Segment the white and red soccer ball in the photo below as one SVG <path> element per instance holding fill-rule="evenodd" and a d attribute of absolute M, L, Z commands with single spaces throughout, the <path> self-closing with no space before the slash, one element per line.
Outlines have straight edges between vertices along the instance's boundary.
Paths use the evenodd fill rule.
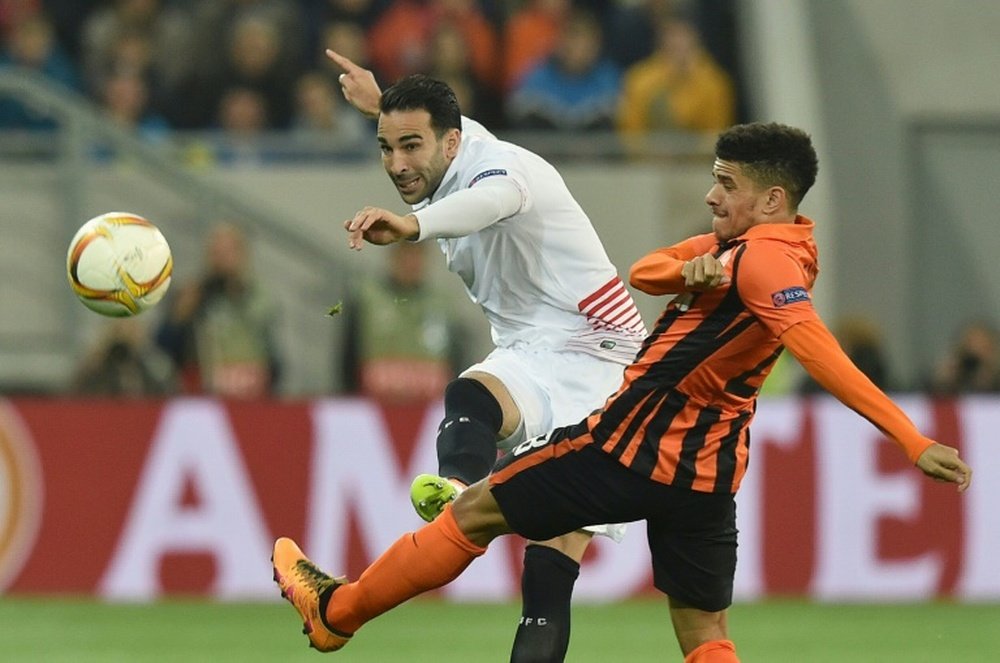
<path fill-rule="evenodd" d="M 110 212 L 89 220 L 77 231 L 70 244 L 67 255 L 67 274 L 72 290 L 89 309 L 106 316 L 117 317 L 134 316 L 150 308 L 162 299 L 169 287 L 173 266 L 171 251 L 165 237 L 154 224 L 138 215 L 124 212 Z"/>

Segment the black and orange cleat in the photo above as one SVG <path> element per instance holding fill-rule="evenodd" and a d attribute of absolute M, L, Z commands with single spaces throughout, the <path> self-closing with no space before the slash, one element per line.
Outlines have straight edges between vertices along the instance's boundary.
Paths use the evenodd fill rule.
<path fill-rule="evenodd" d="M 320 615 L 320 597 L 325 591 L 347 583 L 346 577 L 335 578 L 326 574 L 308 559 L 293 540 L 283 537 L 276 540 L 272 554 L 273 576 L 281 591 L 281 596 L 289 601 L 303 619 L 303 633 L 308 636 L 311 647 L 323 652 L 338 651 L 350 641 L 351 635 L 338 632 L 327 627 Z"/>

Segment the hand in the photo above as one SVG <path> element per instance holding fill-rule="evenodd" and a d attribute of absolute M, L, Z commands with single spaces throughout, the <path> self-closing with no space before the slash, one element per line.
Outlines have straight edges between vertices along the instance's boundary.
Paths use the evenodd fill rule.
<path fill-rule="evenodd" d="M 687 262 L 683 265 L 681 274 L 685 279 L 685 286 L 694 290 L 704 290 L 711 289 L 729 282 L 729 278 L 725 273 L 725 265 L 711 254 L 706 253 Z"/>
<path fill-rule="evenodd" d="M 729 278 L 725 273 L 725 265 L 709 253 L 706 253 L 687 262 L 682 267 L 681 274 L 685 279 L 685 286 L 694 290 L 707 290 L 729 282 Z M 688 310 L 694 298 L 694 294 L 690 292 L 683 292 L 674 299 L 673 303 L 684 313 Z"/>
<path fill-rule="evenodd" d="M 378 118 L 381 92 L 372 72 L 356 64 L 348 58 L 328 48 L 324 53 L 343 70 L 339 77 L 342 92 L 346 100 L 359 111 L 366 116 L 373 119 Z"/>
<path fill-rule="evenodd" d="M 364 241 L 377 245 L 386 245 L 404 239 L 413 239 L 419 235 L 420 228 L 416 217 L 412 214 L 401 216 L 380 208 L 366 207 L 360 211 L 351 219 L 344 222 L 344 226 L 349 234 L 349 247 L 356 250 L 361 250 Z"/>
<path fill-rule="evenodd" d="M 968 488 L 971 482 L 972 474 L 971 468 L 959 458 L 957 449 L 935 442 L 923 452 L 917 460 L 916 465 L 924 474 L 938 481 L 958 484 L 958 491 L 963 492 Z"/>

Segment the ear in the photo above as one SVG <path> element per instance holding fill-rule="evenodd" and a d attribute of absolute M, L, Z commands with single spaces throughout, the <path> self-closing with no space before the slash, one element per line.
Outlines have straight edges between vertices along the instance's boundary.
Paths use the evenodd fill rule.
<path fill-rule="evenodd" d="M 787 193 L 783 187 L 777 186 L 772 186 L 767 189 L 765 193 L 762 211 L 766 214 L 771 215 L 778 215 L 786 213 L 788 211 L 787 207 L 788 199 Z"/>
<path fill-rule="evenodd" d="M 461 140 L 461 131 L 455 127 L 447 131 L 444 138 L 444 153 L 447 158 L 452 159 L 457 155 Z"/>

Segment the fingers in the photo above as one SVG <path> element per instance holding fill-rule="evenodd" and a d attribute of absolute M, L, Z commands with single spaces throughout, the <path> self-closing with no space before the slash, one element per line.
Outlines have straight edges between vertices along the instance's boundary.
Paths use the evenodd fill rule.
<path fill-rule="evenodd" d="M 346 223 L 346 229 L 352 232 L 359 231 L 363 232 L 367 230 L 376 222 L 385 218 L 387 212 L 379 208 L 371 207 L 366 207 L 356 213 L 354 217 Z"/>
<path fill-rule="evenodd" d="M 971 485 L 972 471 L 970 467 L 962 461 L 956 457 L 953 463 L 949 468 L 950 477 L 948 480 L 957 484 L 958 492 L 964 492 Z"/>
<path fill-rule="evenodd" d="M 958 492 L 964 492 L 971 484 L 972 470 L 959 456 L 958 449 L 936 443 L 929 447 L 918 460 L 918 466 L 927 475 L 937 480 L 957 484 Z"/>
<path fill-rule="evenodd" d="M 363 246 L 363 232 L 357 230 L 353 230 L 352 227 L 354 223 L 354 218 L 344 221 L 343 223 L 344 229 L 348 231 L 348 245 L 350 249 L 360 251 Z"/>
<path fill-rule="evenodd" d="M 705 254 L 688 261 L 682 268 L 681 274 L 685 279 L 685 285 L 692 288 L 713 288 L 730 281 L 725 272 L 725 267 L 720 261 L 710 254 Z"/>
<path fill-rule="evenodd" d="M 325 53 L 330 59 L 344 70 L 345 74 L 342 74 L 340 78 L 343 79 L 344 75 L 349 74 L 361 68 L 348 58 L 330 49 L 326 49 Z"/>
<path fill-rule="evenodd" d="M 384 209 L 372 207 L 366 207 L 355 214 L 353 218 L 344 222 L 344 227 L 348 232 L 348 244 L 351 249 L 361 250 L 365 240 L 378 244 L 383 244 L 393 239 L 381 236 L 391 233 L 391 228 L 386 228 L 386 223 L 391 220 L 391 214 Z M 370 232 L 378 222 L 383 222 L 378 229 L 378 233 Z"/>

